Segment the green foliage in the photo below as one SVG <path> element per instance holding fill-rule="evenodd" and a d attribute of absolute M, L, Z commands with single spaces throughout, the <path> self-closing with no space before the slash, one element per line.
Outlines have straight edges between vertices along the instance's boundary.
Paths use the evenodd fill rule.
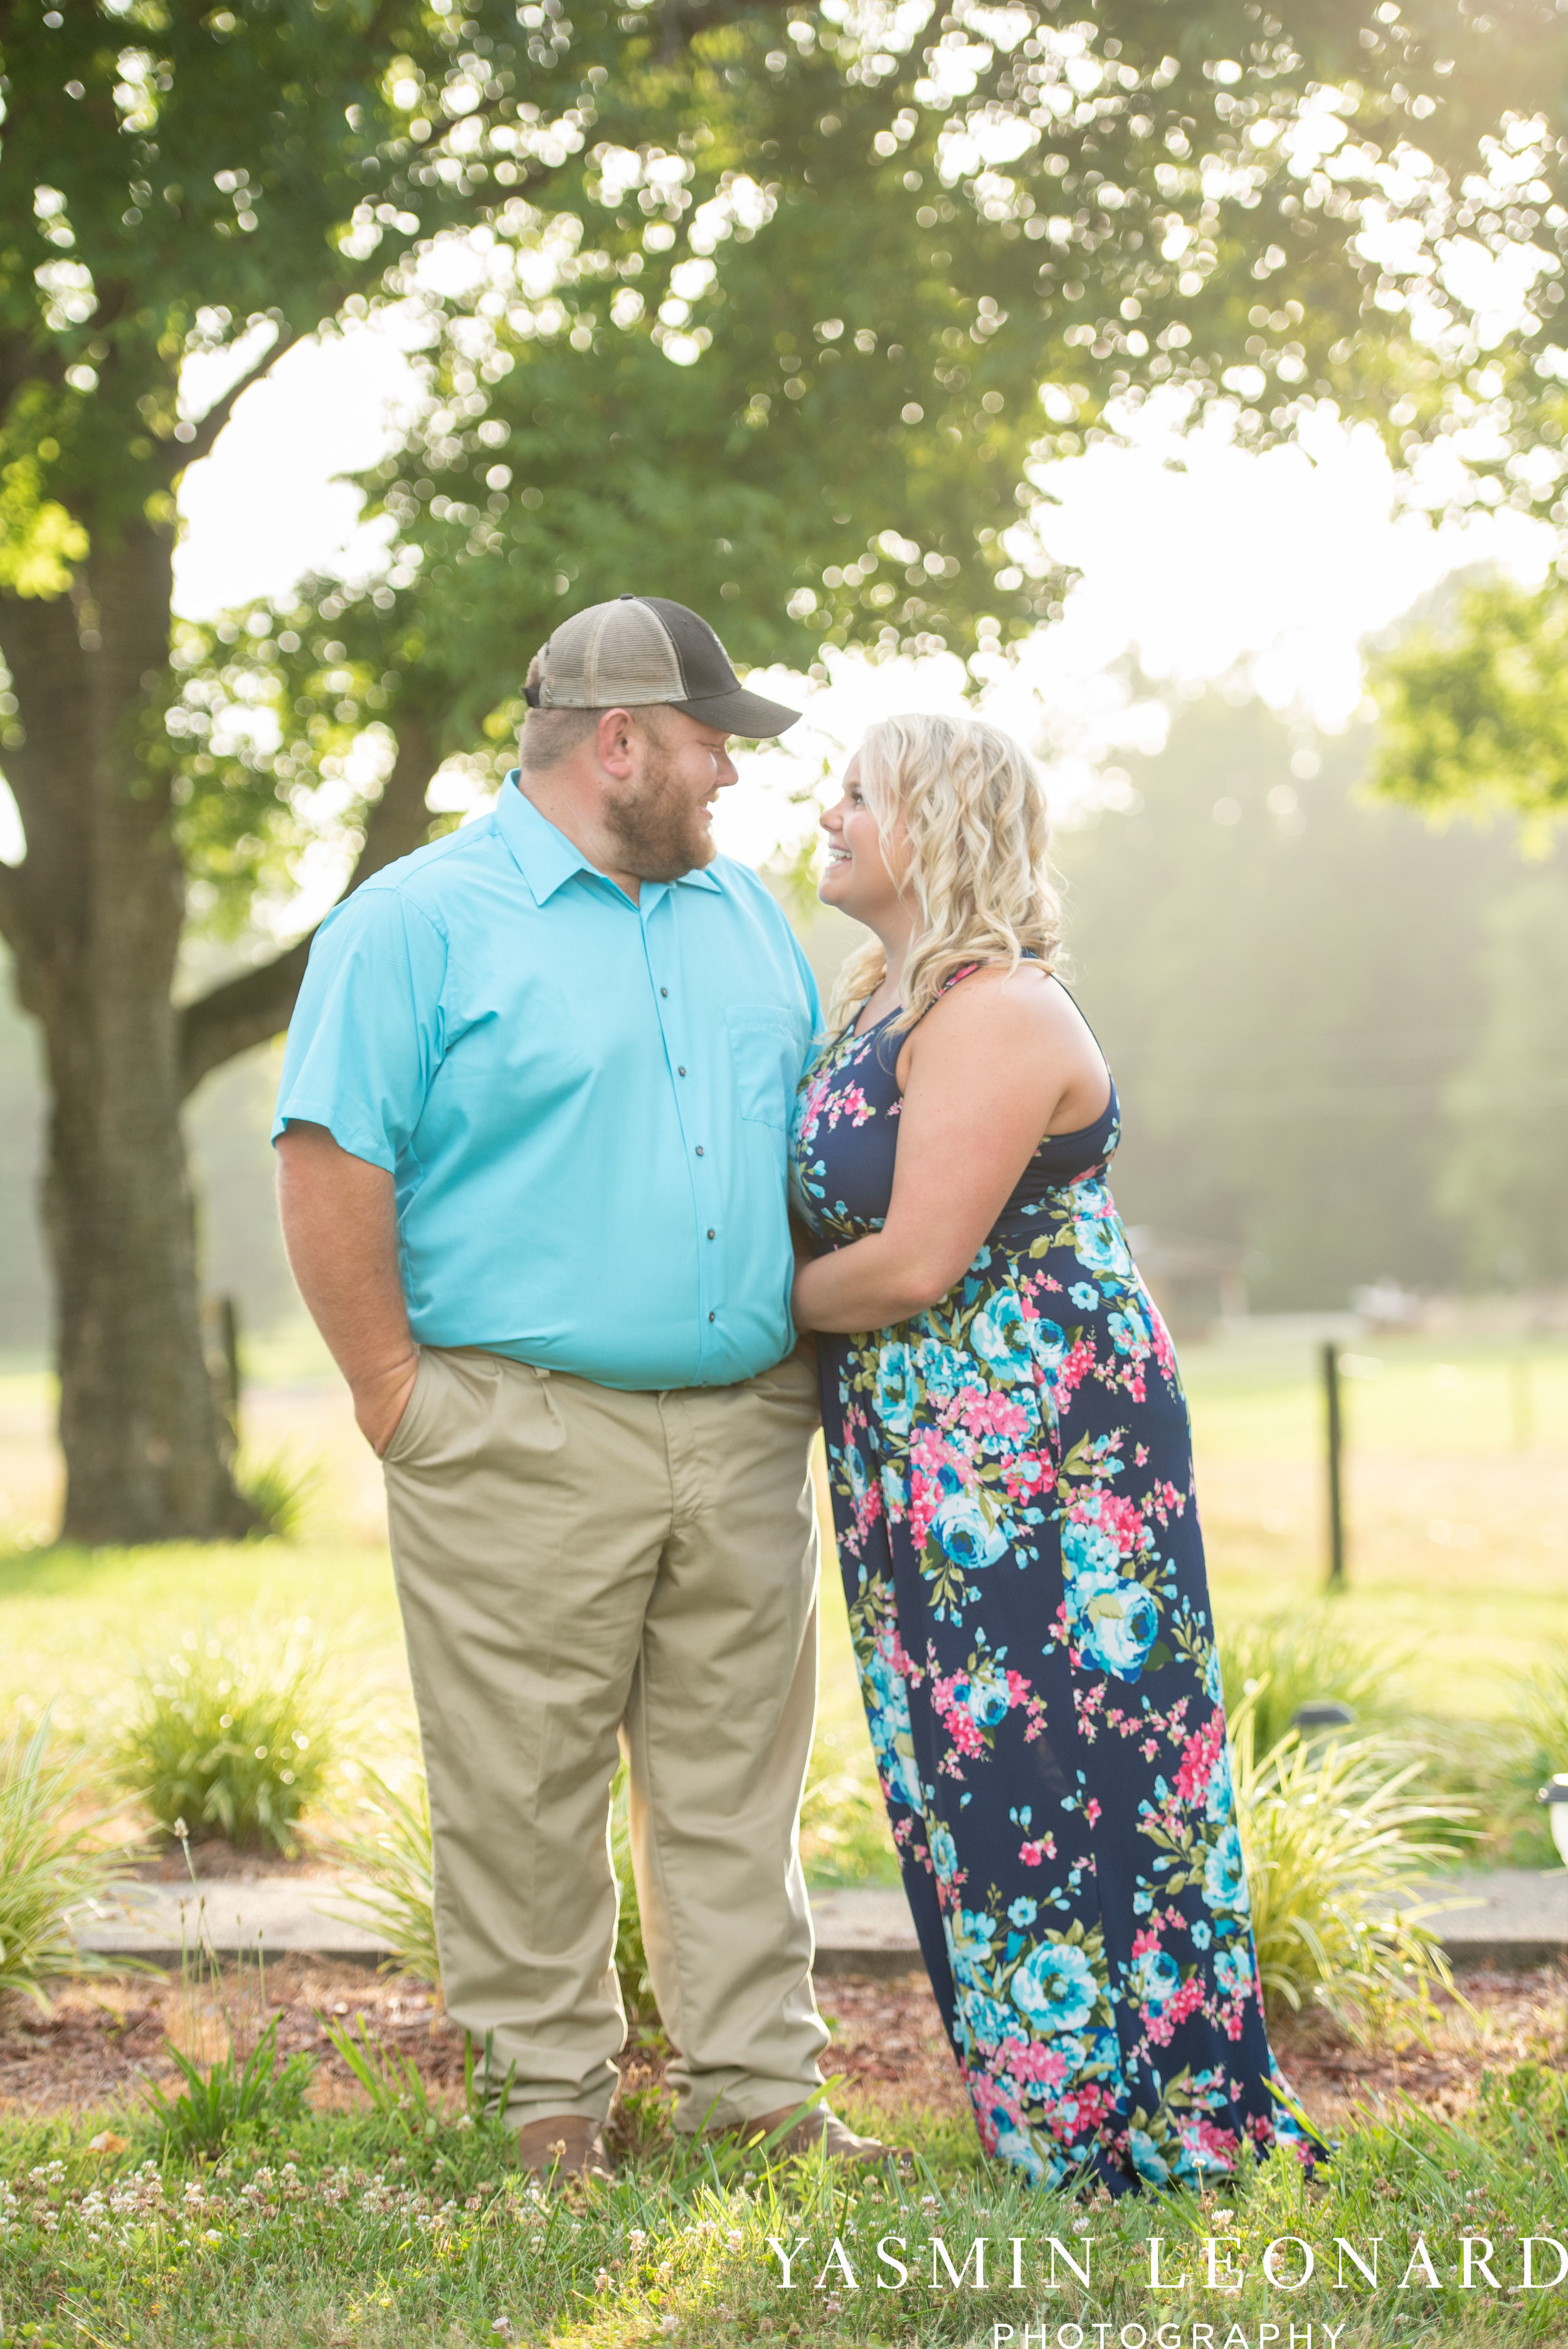
<path fill-rule="evenodd" d="M 1480 1018 L 1472 1048 L 1448 1087 L 1447 1108 L 1451 1142 L 1436 1195 L 1458 1228 L 1466 1273 L 1483 1287 L 1546 1286 L 1568 1278 L 1568 1225 L 1562 1211 L 1568 1171 L 1568 873 L 1559 856 L 1487 907 L 1479 945 Z"/>
<path fill-rule="evenodd" d="M 440 1977 L 433 1914 L 433 1887 L 428 1795 L 422 1769 L 412 1775 L 413 1793 L 406 1794 L 373 1770 L 365 1773 L 372 1790 L 363 1807 L 378 1825 L 341 1830 L 334 1839 L 334 1855 L 368 1884 L 368 1890 L 340 1896 L 356 1920 L 377 1933 L 391 1951 L 391 1971 L 438 1984 Z M 617 1771 L 612 1793 L 611 1848 L 620 1894 L 615 1961 L 628 2021 L 642 2026 L 656 2026 L 658 2015 L 648 1975 L 639 1908 L 630 1858 L 629 1788 L 624 1764 Z"/>
<path fill-rule="evenodd" d="M 165 1832 L 221 1836 L 239 1848 L 268 1845 L 287 1854 L 301 1812 L 320 1796 L 333 1756 L 335 1723 L 321 1657 L 293 1640 L 268 1639 L 253 1630 L 222 1638 L 191 1633 L 165 1660 L 139 1668 L 137 1706 L 113 1745 L 112 1764 L 121 1786 L 139 1797 Z"/>
<path fill-rule="evenodd" d="M 1542 823 L 1568 807 L 1568 585 L 1555 575 L 1535 591 L 1500 580 L 1471 587 L 1462 595 L 1452 625 L 1413 631 L 1382 659 L 1373 674 L 1382 720 L 1369 781 L 1375 792 L 1439 816 L 1511 810 Z"/>
<path fill-rule="evenodd" d="M 248 639 L 245 616 L 183 636 L 171 675 L 143 683 L 140 761 L 173 792 L 194 874 L 234 912 L 310 827 L 300 788 L 340 768 L 346 728 L 385 728 L 389 753 L 422 725 L 466 753 L 507 721 L 527 655 L 562 609 L 643 578 L 717 614 L 743 659 L 809 658 L 821 643 L 995 645 L 1055 610 L 1056 572 L 1026 523 L 1028 468 L 1099 433 L 1107 404 L 1177 388 L 1194 409 L 1222 396 L 1254 446 L 1285 436 L 1315 398 L 1378 414 L 1395 448 L 1433 433 L 1472 397 L 1464 309 L 1437 266 L 1463 185 L 1468 238 L 1512 252 L 1518 160 L 1498 178 L 1491 133 L 1552 88 L 1562 34 L 1547 15 L 1478 30 L 1454 0 L 1412 24 L 1297 5 L 1263 49 L 1246 0 L 1222 0 L 1173 43 L 1165 14 L 1116 0 L 1085 33 L 981 11 L 913 34 L 831 5 L 778 12 L 729 0 L 679 24 L 636 12 L 524 26 L 510 5 L 371 16 L 344 0 L 150 23 L 127 52 L 119 8 L 98 0 L 60 24 L 7 26 L 0 316 L 17 392 L 0 425 L 0 458 L 28 469 L 26 497 L 111 544 L 129 527 L 170 533 L 180 472 L 221 429 L 231 395 L 198 421 L 181 415 L 181 368 L 221 355 L 239 371 L 412 286 L 411 258 L 448 233 L 480 233 L 435 314 L 429 403 L 370 488 L 397 529 L 389 584 L 366 595 L 322 581 L 278 632 Z M 1511 400 L 1524 439 L 1560 396 L 1531 373 L 1523 344 L 1486 354 L 1492 419 Z M 1397 268 L 1360 250 L 1360 220 L 1394 207 L 1403 240 Z M 1435 176 L 1387 178 L 1415 106 Z M 1297 136 L 1302 102 L 1328 82 L 1339 92 L 1333 138 Z M 285 720 L 279 754 L 234 740 L 258 700 Z M 1555 257 L 1545 252 L 1532 299 L 1545 317 L 1558 295 Z M 1553 182 L 1562 168 L 1549 135 L 1529 164 Z"/>
<path fill-rule="evenodd" d="M 1390 1677 L 1408 1659 L 1393 1666 L 1367 1649 L 1346 1628 L 1331 1602 L 1315 1608 L 1293 1609 L 1220 1626 L 1218 1644 L 1227 1705 L 1236 1713 L 1248 1698 L 1254 1746 L 1265 1756 L 1288 1733 L 1302 1705 L 1325 1699 L 1346 1704 L 1361 1729 L 1387 1719 L 1391 1709 Z"/>
<path fill-rule="evenodd" d="M 617 1771 L 612 1790 L 611 1849 L 618 1892 L 617 1927 L 614 1961 L 628 2020 L 634 2025 L 657 2028 L 660 2018 L 648 1971 L 637 1890 L 632 1866 L 629 1775 L 624 1763 Z"/>
<path fill-rule="evenodd" d="M 204 2065 L 169 2042 L 165 2047 L 186 2085 L 174 2098 L 155 2085 L 145 2091 L 150 2113 L 161 2132 L 167 2155 L 175 2158 L 214 2158 L 242 2130 L 261 2135 L 292 2124 L 298 2116 L 315 2065 L 303 2050 L 279 2063 L 276 2046 L 279 2020 L 275 2015 L 260 2033 L 249 2056 L 242 2062 L 232 2045 L 222 2057 Z"/>
<path fill-rule="evenodd" d="M 812 1760 L 817 1773 L 807 1785 L 801 1803 L 799 1827 L 802 1860 L 809 1883 L 814 1886 L 900 1882 L 900 1873 L 888 1826 L 885 1806 L 869 1756 L 857 1755 L 846 1764 L 838 1753 L 825 1754 L 820 1732 Z"/>
<path fill-rule="evenodd" d="M 375 2113 L 433 2128 L 438 2122 L 438 2108 L 416 2064 L 406 2055 L 389 2046 L 367 2030 L 362 2012 L 346 2023 L 319 2013 L 317 2019 L 325 2035 L 366 2095 Z"/>
<path fill-rule="evenodd" d="M 1390 1739 L 1336 1737 L 1305 1742 L 1294 1733 L 1260 1754 L 1250 1701 L 1234 1718 L 1237 1819 L 1243 1848 L 1260 1975 L 1266 2003 L 1276 2013 L 1316 2005 L 1360 2040 L 1400 2027 L 1426 2035 L 1434 1986 L 1452 1989 L 1451 1974 L 1439 1941 L 1421 1920 L 1431 1909 L 1418 1898 L 1434 1866 L 1449 1856 L 1429 1832 L 1433 1822 L 1451 1820 L 1456 1806 L 1440 1813 L 1409 1792 L 1422 1767 Z"/>
<path fill-rule="evenodd" d="M 319 1459 L 300 1456 L 294 1447 L 285 1445 L 271 1454 L 255 1460 L 242 1454 L 237 1464 L 236 1482 L 242 1495 L 256 1514 L 255 1538 L 298 1539 L 324 1486 L 325 1472 Z"/>
<path fill-rule="evenodd" d="M 1511 829 L 1439 832 L 1408 808 L 1368 803 L 1362 785 L 1371 729 L 1305 743 L 1259 703 L 1232 709 L 1217 692 L 1177 711 L 1163 752 L 1122 755 L 1121 805 L 1058 835 L 1074 988 L 1105 1047 L 1129 1113 L 1112 1181 L 1129 1223 L 1235 1246 L 1254 1311 L 1345 1308 L 1353 1286 L 1390 1277 L 1427 1292 L 1457 1286 L 1464 1272 L 1463 1231 L 1440 1199 L 1457 1133 L 1449 1102 L 1485 1016 L 1490 911 L 1520 889 L 1520 858 Z M 1479 1068 L 1473 1115 L 1505 1157 L 1515 1115 L 1535 1137 L 1553 1112 L 1512 1092 L 1481 1091 Z M 1544 1159 L 1540 1180 L 1561 1179 L 1562 1159 Z"/>
<path fill-rule="evenodd" d="M 333 1856 L 370 1889 L 339 1895 L 353 1921 L 375 1932 L 390 1952 L 388 1971 L 438 1985 L 440 1972 L 434 1922 L 431 1832 L 427 1783 L 422 1768 L 409 1773 L 410 1792 L 368 1767 L 362 1774 L 371 1790 L 361 1806 L 372 1825 L 337 1827 L 331 1843 Z"/>
<path fill-rule="evenodd" d="M 124 1848 L 105 1848 L 100 1837 L 107 1813 L 83 1818 L 84 1780 L 78 1766 L 49 1757 L 50 1724 L 46 1718 L 29 1733 L 17 1723 L 0 1746 L 0 1994 L 19 1993 L 47 2010 L 45 1982 L 50 1977 L 108 1970 L 108 1961 L 77 1949 L 71 1927 L 72 1913 L 104 1896 L 127 1860 Z"/>

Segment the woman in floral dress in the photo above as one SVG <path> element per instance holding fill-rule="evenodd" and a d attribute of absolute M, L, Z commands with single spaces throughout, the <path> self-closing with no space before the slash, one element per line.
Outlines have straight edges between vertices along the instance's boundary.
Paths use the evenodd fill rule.
<path fill-rule="evenodd" d="M 791 1144 L 795 1206 L 813 1241 L 794 1288 L 798 1326 L 816 1331 L 837 1534 L 870 1732 L 922 1949 L 986 2148 L 1044 2186 L 1101 2178 L 1116 2192 L 1233 2169 L 1240 2145 L 1321 2152 L 1280 2104 L 1259 1992 L 1192 1474 L 1190 1424 L 1170 1339 L 1133 1264 L 1104 1176 L 1118 1137 L 1117 1093 L 1092 1035 L 1050 969 L 1058 940 L 1043 793 L 1024 752 L 989 725 L 914 717 L 872 729 L 825 823 L 830 854 L 820 895 L 873 931 L 840 983 L 841 1029 L 802 1084 Z"/>

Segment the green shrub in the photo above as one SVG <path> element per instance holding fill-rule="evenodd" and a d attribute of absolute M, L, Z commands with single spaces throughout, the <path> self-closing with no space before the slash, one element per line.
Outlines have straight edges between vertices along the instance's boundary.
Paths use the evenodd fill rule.
<path fill-rule="evenodd" d="M 1345 1703 L 1360 1729 L 1387 1724 L 1398 1710 L 1389 1692 L 1389 1678 L 1409 1660 L 1402 1656 L 1391 1665 L 1365 1648 L 1345 1626 L 1331 1603 L 1218 1626 L 1217 1641 L 1228 1711 L 1235 1712 L 1249 1695 L 1253 1699 L 1254 1743 L 1264 1754 L 1287 1733 L 1297 1711 L 1307 1702 L 1330 1701 Z"/>
<path fill-rule="evenodd" d="M 178 2158 L 210 2157 L 218 2154 L 241 2128 L 261 2133 L 290 2125 L 298 2116 L 315 2065 L 309 2054 L 300 2051 L 279 2063 L 275 2047 L 280 2018 L 275 2015 L 261 2033 L 249 2057 L 242 2062 L 232 2045 L 222 2057 L 204 2066 L 166 2040 L 165 2046 L 186 2085 L 177 2098 L 154 2086 L 146 2091 L 148 2108 L 163 2133 L 166 2153 Z"/>
<path fill-rule="evenodd" d="M 242 1453 L 235 1472 L 240 1493 L 258 1515 L 253 1538 L 297 1539 L 325 1483 L 325 1473 L 321 1462 L 286 1447 L 257 1459 Z"/>
<path fill-rule="evenodd" d="M 440 1975 L 434 1923 L 431 1834 L 427 1782 L 422 1769 L 413 1770 L 407 1794 L 377 1771 L 364 1771 L 371 1791 L 362 1803 L 366 1823 L 353 1827 L 338 1826 L 330 1838 L 330 1855 L 365 1881 L 367 1890 L 343 1891 L 336 1897 L 351 1920 L 376 1933 L 391 1954 L 387 1971 L 438 1985 Z"/>
<path fill-rule="evenodd" d="M 657 2028 L 660 2018 L 648 1971 L 638 1897 L 632 1867 L 629 1815 L 629 1777 L 624 1763 L 618 1769 L 612 1788 L 611 1851 L 619 1893 L 615 1962 L 624 2003 L 630 2022 L 642 2027 Z"/>
<path fill-rule="evenodd" d="M 1305 1743 L 1294 1732 L 1260 1754 L 1254 1722 L 1261 1689 L 1235 1715 L 1237 1818 L 1245 1860 L 1260 1975 L 1266 2003 L 1275 2012 L 1316 2004 L 1360 2039 L 1399 2020 L 1424 2035 L 1434 1986 L 1453 1988 L 1442 1945 L 1420 1920 L 1434 1908 L 1418 1898 L 1436 1860 L 1450 1856 L 1426 1830 L 1442 1815 L 1409 1793 L 1422 1767 L 1391 1739 L 1336 1737 Z"/>
<path fill-rule="evenodd" d="M 882 1794 L 869 1755 L 841 1758 L 826 1739 L 820 1739 L 813 1759 L 815 1764 L 829 1764 L 809 1783 L 802 1799 L 799 1826 L 801 1857 L 809 1883 L 818 1887 L 872 1883 L 896 1885 L 902 1878 Z"/>
<path fill-rule="evenodd" d="M 339 1830 L 332 1838 L 332 1855 L 364 1878 L 368 1889 L 338 1896 L 353 1920 L 376 1932 L 390 1951 L 390 1970 L 439 1985 L 440 1976 L 434 1923 L 431 1837 L 428 1787 L 422 1768 L 413 1772 L 411 1792 L 404 1793 L 378 1773 L 366 1771 L 372 1791 L 363 1806 L 374 1824 Z M 628 2019 L 638 2025 L 655 2026 L 659 2018 L 648 1977 L 639 1907 L 631 1868 L 627 1778 L 624 1764 L 617 1771 L 612 1789 L 611 1847 L 620 1893 L 615 1962 Z"/>
<path fill-rule="evenodd" d="M 221 1835 L 240 1849 L 269 1844 L 285 1855 L 294 1849 L 294 1829 L 304 1808 L 320 1796 L 333 1753 L 333 1716 L 319 1656 L 289 1641 L 267 1640 L 254 1634 L 222 1639 L 186 1634 L 185 1642 L 160 1664 L 145 1663 L 139 1672 L 137 1707 L 111 1750 L 118 1783 L 142 1801 L 159 1826 L 172 1835 L 184 1820 L 193 1840 Z"/>
<path fill-rule="evenodd" d="M 0 1747 L 0 1992 L 22 1993 L 47 2010 L 44 1981 L 50 1976 L 109 1970 L 110 1961 L 76 1948 L 70 1922 L 72 1911 L 104 1896 L 114 1875 L 123 1870 L 127 1856 L 123 1848 L 103 1848 L 99 1835 L 108 1813 L 81 1818 L 84 1786 L 78 1768 L 48 1757 L 50 1727 L 47 1717 L 30 1733 L 18 1724 Z"/>

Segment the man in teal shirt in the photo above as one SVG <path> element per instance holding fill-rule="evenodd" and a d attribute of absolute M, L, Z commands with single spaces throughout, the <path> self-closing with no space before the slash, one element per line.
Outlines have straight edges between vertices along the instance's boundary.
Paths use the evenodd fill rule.
<path fill-rule="evenodd" d="M 490 812 L 371 878 L 321 926 L 291 1027 L 275 1123 L 284 1231 L 300 1288 L 352 1388 L 359 1424 L 385 1463 L 391 1541 L 431 1794 L 438 1934 L 448 2011 L 513 2079 L 510 2108 L 528 2166 L 600 2172 L 624 2023 L 613 1965 L 616 1895 L 606 1851 L 607 1797 L 620 1743 L 629 1759 L 634 1860 L 653 1986 L 673 2043 L 677 2127 L 771 2131 L 820 2088 L 810 1923 L 795 1832 L 814 1714 L 816 1544 L 807 1454 L 816 1413 L 813 1375 L 793 1349 L 785 1153 L 792 1096 L 820 1016 L 813 979 L 779 910 L 750 871 L 714 854 L 707 808 L 735 777 L 726 740 L 780 732 L 797 714 L 744 690 L 707 625 L 666 599 L 625 597 L 577 615 L 554 633 L 531 669 L 521 761 Z M 793 2137 L 861 2159 L 882 2150 L 813 2108 Z"/>

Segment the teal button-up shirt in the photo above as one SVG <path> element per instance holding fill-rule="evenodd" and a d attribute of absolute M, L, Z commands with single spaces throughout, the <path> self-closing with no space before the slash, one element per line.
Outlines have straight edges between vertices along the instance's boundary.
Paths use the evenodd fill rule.
<path fill-rule="evenodd" d="M 732 1383 L 779 1361 L 795 1341 L 788 1306 L 793 1262 L 786 1216 L 786 1140 L 794 1092 L 820 1017 L 815 982 L 782 913 L 754 873 L 723 857 L 672 884 L 644 883 L 634 905 L 524 798 L 511 775 L 490 812 L 374 875 L 330 915 L 316 936 L 288 1038 L 273 1135 L 294 1119 L 325 1125 L 344 1150 L 394 1174 L 403 1281 L 414 1338 L 424 1344 L 478 1346 L 626 1391 Z"/>

